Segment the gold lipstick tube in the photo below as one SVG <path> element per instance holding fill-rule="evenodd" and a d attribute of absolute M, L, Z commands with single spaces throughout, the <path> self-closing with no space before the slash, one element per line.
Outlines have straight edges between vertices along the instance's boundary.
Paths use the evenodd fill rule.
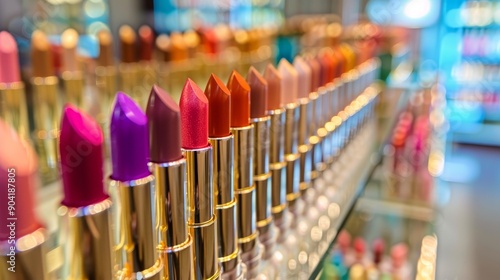
<path fill-rule="evenodd" d="M 22 139 L 29 140 L 29 124 L 27 110 L 27 105 L 25 92 L 24 87 L 24 83 L 20 82 L 15 82 L 13 83 L 0 83 L 0 117 L 13 128 L 15 129 L 18 134 Z"/>
<path fill-rule="evenodd" d="M 290 209 L 294 210 L 297 199 L 301 196 L 300 187 L 300 157 L 298 141 L 298 133 L 300 114 L 300 107 L 298 103 L 288 103 L 285 107 L 285 158 L 287 164 L 286 169 L 287 176 L 286 179 L 287 199 Z"/>
<path fill-rule="evenodd" d="M 146 105 L 147 93 L 149 93 L 148 88 L 143 88 L 139 86 L 140 84 L 139 80 L 140 78 L 139 64 L 134 62 L 128 63 L 120 63 L 118 67 L 120 79 L 119 89 L 129 94 L 143 109 Z"/>
<path fill-rule="evenodd" d="M 63 81 L 64 88 L 66 95 L 66 101 L 80 108 L 84 108 L 84 86 L 83 73 L 80 71 L 66 71 L 62 73 L 61 77 Z"/>
<path fill-rule="evenodd" d="M 328 144 L 325 150 L 325 160 L 327 167 L 332 165 L 335 160 L 335 133 L 336 125 L 332 121 L 333 116 L 337 113 L 337 109 L 338 103 L 337 99 L 339 95 L 339 88 L 340 84 L 338 79 L 335 79 L 333 83 L 329 87 L 329 97 L 324 106 L 324 117 L 326 122 L 324 127 L 326 131 L 327 136 L 326 137 Z"/>
<path fill-rule="evenodd" d="M 194 278 L 192 245 L 193 241 L 191 236 L 188 231 L 187 222 L 187 205 L 186 196 L 187 192 L 186 183 L 186 160 L 183 158 L 174 162 L 164 163 L 152 163 L 151 165 L 156 181 L 157 222 L 156 223 L 159 242 L 157 249 L 163 264 L 163 279 L 184 280 L 190 280 Z"/>
<path fill-rule="evenodd" d="M 98 90 L 98 100 L 100 104 L 100 111 L 97 120 L 101 125 L 106 135 L 109 125 L 108 123 L 110 114 L 112 109 L 112 105 L 117 89 L 117 71 L 115 66 L 97 66 L 95 71 L 96 75 L 96 86 Z"/>
<path fill-rule="evenodd" d="M 114 261 L 112 234 L 111 223 L 112 225 L 112 203 L 109 198 L 103 201 L 89 206 L 76 208 L 61 206 L 57 209 L 58 214 L 61 218 L 59 241 L 62 246 L 64 259 L 64 264 L 61 273 L 61 279 L 113 279 Z"/>
<path fill-rule="evenodd" d="M 269 155 L 270 149 L 270 116 L 266 116 L 266 117 L 251 119 L 255 129 L 254 140 L 254 162 L 253 169 L 257 200 L 256 201 L 257 227 L 259 231 L 259 237 L 264 237 L 269 231 L 272 224 L 272 219 L 271 208 L 272 204 L 271 181 L 271 174 L 269 165 L 270 161 Z M 261 242 L 265 242 L 261 238 Z"/>
<path fill-rule="evenodd" d="M 275 225 L 282 225 L 282 219 L 287 206 L 286 195 L 286 164 L 284 152 L 285 122 L 285 109 L 278 109 L 269 111 L 271 120 L 270 135 L 270 169 L 272 174 L 271 189 L 271 196 L 272 206 L 271 211 L 275 221 Z"/>
<path fill-rule="evenodd" d="M 142 279 L 161 280 L 163 266 L 161 262 L 157 251 L 156 212 L 154 178 L 151 174 L 150 176 L 136 180 L 125 182 L 111 180 L 110 185 L 110 193 L 115 203 L 114 223 L 115 232 L 117 232 L 114 248 L 116 257 L 115 264 L 116 264 L 115 275 L 116 279 Z"/>
<path fill-rule="evenodd" d="M 236 212 L 237 208 L 237 202 L 234 192 L 234 138 L 232 134 L 231 136 L 216 138 L 208 138 L 213 148 L 213 184 L 215 189 L 216 199 L 216 207 L 218 238 L 218 258 L 222 268 L 222 279 L 226 278 L 235 279 L 242 275 L 243 270 L 240 264 L 240 257 L 238 244 Z"/>
<path fill-rule="evenodd" d="M 255 275 L 260 261 L 260 243 L 258 240 L 258 233 L 256 223 L 256 189 L 253 178 L 254 134 L 254 126 L 250 125 L 245 127 L 231 128 L 231 132 L 234 137 L 234 188 L 237 199 L 237 223 L 238 241 L 241 252 L 241 257 L 248 270 L 248 277 Z"/>
<path fill-rule="evenodd" d="M 42 158 L 40 166 L 41 172 L 44 178 L 55 178 L 56 174 L 58 156 L 57 151 L 57 139 L 59 136 L 59 125 L 62 108 L 61 108 L 60 99 L 58 95 L 58 78 L 55 76 L 47 77 L 36 77 L 32 79 L 33 95 L 33 110 L 35 127 L 34 132 L 34 137 L 39 156 Z"/>
<path fill-rule="evenodd" d="M 310 187 L 311 183 L 312 159 L 312 154 L 313 150 L 310 141 L 310 133 L 309 126 L 311 125 L 313 113 L 313 104 L 310 98 L 303 98 L 299 100 L 300 106 L 299 131 L 298 139 L 300 158 L 300 190 L 302 194 Z"/>
<path fill-rule="evenodd" d="M 210 146 L 200 149 L 183 149 L 187 165 L 187 173 L 188 221 L 188 227 L 193 238 L 194 242 L 193 244 L 195 279 L 219 279 L 221 273 L 218 258 L 217 229 L 215 210 L 212 165 L 212 147 Z"/>
<path fill-rule="evenodd" d="M 324 132 L 320 128 L 319 123 L 321 120 L 321 105 L 322 99 L 325 93 L 325 88 L 321 88 L 317 90 L 319 91 L 310 93 L 309 98 L 312 104 L 312 117 L 311 122 L 309 127 L 310 135 L 309 141 L 312 146 L 312 162 L 311 181 L 313 182 L 319 177 L 321 173 L 324 169 L 323 158 L 323 142 Z"/>
<path fill-rule="evenodd" d="M 7 241 L 0 243 L 0 279 L 34 279 L 47 280 L 52 279 L 47 271 L 46 258 L 47 249 L 45 243 L 48 239 L 47 233 L 44 228 L 39 228 L 39 229 L 16 240 L 15 245 L 14 245 Z M 10 247 L 15 246 L 15 255 L 13 259 L 10 257 L 11 252 Z M 9 271 L 9 267 L 14 267 L 15 272 Z"/>

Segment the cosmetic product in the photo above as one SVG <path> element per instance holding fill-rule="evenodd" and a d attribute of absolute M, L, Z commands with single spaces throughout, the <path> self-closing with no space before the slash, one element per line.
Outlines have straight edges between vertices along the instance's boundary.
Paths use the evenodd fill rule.
<path fill-rule="evenodd" d="M 266 244 L 264 238 L 269 238 L 268 233 L 272 226 L 271 204 L 271 173 L 269 167 L 270 135 L 270 117 L 267 113 L 268 85 L 266 81 L 258 71 L 254 67 L 250 67 L 247 76 L 247 82 L 250 87 L 250 112 L 251 122 L 254 126 L 255 131 L 254 144 L 254 181 L 256 186 L 257 202 L 257 225 L 259 232 L 259 236 L 261 243 Z"/>
<path fill-rule="evenodd" d="M 282 79 L 280 73 L 272 64 L 268 64 L 264 73 L 264 77 L 268 84 L 268 90 L 267 109 L 271 119 L 270 138 L 270 169 L 272 173 L 272 184 L 271 186 L 272 192 L 271 196 L 272 200 L 272 206 L 271 211 L 275 221 L 275 225 L 279 227 L 281 231 L 285 231 L 285 224 L 283 217 L 287 208 L 286 191 L 286 164 L 284 151 L 285 133 L 285 109 L 281 102 L 281 87 Z"/>
<path fill-rule="evenodd" d="M 212 74 L 209 79 L 205 91 L 209 104 L 208 129 L 209 141 L 213 149 L 213 183 L 216 196 L 216 209 L 218 232 L 218 256 L 222 269 L 222 279 L 238 279 L 244 277 L 244 271 L 240 258 L 240 251 L 238 246 L 237 223 L 237 201 L 234 192 L 234 138 L 230 130 L 230 113 L 231 95 L 229 90 L 224 84 L 216 75 Z"/>
<path fill-rule="evenodd" d="M 117 70 L 114 62 L 113 53 L 113 47 L 112 45 L 113 41 L 112 36 L 108 30 L 101 30 L 97 35 L 99 46 L 99 55 L 97 59 L 97 65 L 95 69 L 96 77 L 96 84 L 98 91 L 98 102 L 100 105 L 100 111 L 97 117 L 97 120 L 103 129 L 106 135 L 109 130 L 109 123 L 108 123 L 113 101 L 116 93 L 117 85 Z"/>
<path fill-rule="evenodd" d="M 137 36 L 135 30 L 128 25 L 122 25 L 119 30 L 119 36 L 121 55 L 120 63 L 118 67 L 120 79 L 119 89 L 130 94 L 133 99 L 140 104 L 141 107 L 144 107 L 146 102 L 146 95 L 144 94 L 149 87 L 143 87 L 140 81 L 140 68 L 137 46 Z"/>
<path fill-rule="evenodd" d="M 138 87 L 141 89 L 141 96 L 147 89 L 149 90 L 153 85 L 157 83 L 157 76 L 158 66 L 157 62 L 153 58 L 153 54 L 155 46 L 155 37 L 154 32 L 150 26 L 144 25 L 139 28 L 138 32 L 139 50 L 139 72 L 140 70 Z"/>
<path fill-rule="evenodd" d="M 179 106 L 173 100 L 164 90 L 155 85 L 152 89 L 149 98 L 146 113 L 148 118 L 150 149 L 150 162 L 156 182 L 157 224 L 157 232 L 159 237 L 157 249 L 163 264 L 163 277 L 167 279 L 175 279 L 190 280 L 194 278 L 192 245 L 193 239 L 188 231 L 187 220 L 187 208 L 186 165 L 186 161 L 181 152 L 181 123 Z"/>
<path fill-rule="evenodd" d="M 0 173 L 0 178 L 3 182 L 0 188 L 0 201 L 3 206 L 0 212 L 0 218 L 4 221 L 0 231 L 0 279 L 37 279 L 46 280 L 50 279 L 46 267 L 46 242 L 48 238 L 47 232 L 36 216 L 34 209 L 34 192 L 38 182 L 37 173 L 38 162 L 35 152 L 26 140 L 20 138 L 9 124 L 0 119 Z"/>
<path fill-rule="evenodd" d="M 250 87 L 242 76 L 234 70 L 231 75 L 227 86 L 231 93 L 231 131 L 234 137 L 234 187 L 238 204 L 237 208 L 238 236 L 238 241 L 241 251 L 242 261 L 246 264 L 248 271 L 247 277 L 251 278 L 256 276 L 257 270 L 261 257 L 261 247 L 258 237 L 258 232 L 256 224 L 256 196 L 255 186 L 253 178 L 254 162 L 253 158 L 254 154 L 254 127 L 250 122 Z"/>
<path fill-rule="evenodd" d="M 61 132 L 59 146 L 61 170 L 64 198 L 57 212 L 61 218 L 59 243 L 62 247 L 64 263 L 61 273 L 61 279 L 113 279 L 114 260 L 111 225 L 112 218 L 111 213 L 112 202 L 104 189 L 103 176 L 103 135 L 99 126 L 92 118 L 71 105 L 67 105 L 64 110 L 61 125 Z"/>
<path fill-rule="evenodd" d="M 109 190 L 114 202 L 114 228 L 116 233 L 114 247 L 116 258 L 115 276 L 119 279 L 161 279 L 163 267 L 156 249 L 157 245 L 156 220 L 157 206 L 155 199 L 154 177 L 149 170 L 148 166 L 149 152 L 147 117 L 135 102 L 124 93 L 118 92 L 111 119 L 110 129 L 112 169 L 111 180 Z"/>
<path fill-rule="evenodd" d="M 68 29 L 61 34 L 62 60 L 62 71 L 61 76 L 63 83 L 67 102 L 72 104 L 79 108 L 83 109 L 84 93 L 84 86 L 83 73 L 79 66 L 77 54 L 77 48 L 79 37 L 75 29 Z"/>
<path fill-rule="evenodd" d="M 217 229 L 214 200 L 215 196 L 213 185 L 212 147 L 208 141 L 208 100 L 202 91 L 192 80 L 188 79 L 185 84 L 181 95 L 179 104 L 181 116 L 182 150 L 186 159 L 187 167 L 187 182 L 189 207 L 188 220 L 188 226 L 191 234 L 194 240 L 193 244 L 195 279 L 218 279 L 221 273 L 218 258 Z"/>
<path fill-rule="evenodd" d="M 163 88 L 168 88 L 171 86 L 169 82 L 169 63 L 171 55 L 170 50 L 171 46 L 170 41 L 170 37 L 165 34 L 159 34 L 155 41 L 155 48 L 158 53 L 158 81 L 159 85 Z"/>
<path fill-rule="evenodd" d="M 20 138 L 27 140 L 30 139 L 29 132 L 29 125 L 27 111 L 26 95 L 24 89 L 24 84 L 21 80 L 20 74 L 18 48 L 16 42 L 11 34 L 5 31 L 1 31 L 0 34 L 0 62 L 0 117 L 8 124 L 15 129 Z"/>
<path fill-rule="evenodd" d="M 307 103 L 305 99 L 303 105 L 297 101 L 298 91 L 298 73 L 290 63 L 285 59 L 281 59 L 278 66 L 278 71 L 280 72 L 282 80 L 281 91 L 282 103 L 285 104 L 286 115 L 285 120 L 285 159 L 287 163 L 286 171 L 287 175 L 286 181 L 287 191 L 287 201 L 291 212 L 296 210 L 295 204 L 300 195 L 300 184 L 309 184 L 309 176 L 308 172 L 304 172 L 303 178 L 301 178 L 301 164 L 298 141 L 299 137 L 300 107 L 303 106 L 307 107 Z M 306 158 L 305 165 L 306 167 L 309 161 Z M 302 152 L 306 154 L 307 150 Z"/>

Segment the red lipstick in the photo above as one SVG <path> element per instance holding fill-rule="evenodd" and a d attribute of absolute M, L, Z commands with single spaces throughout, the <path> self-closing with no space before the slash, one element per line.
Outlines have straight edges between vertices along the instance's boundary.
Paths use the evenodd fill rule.
<path fill-rule="evenodd" d="M 224 137 L 230 135 L 230 128 L 231 114 L 230 116 L 231 95 L 229 90 L 220 79 L 214 73 L 210 77 L 205 90 L 205 94 L 209 103 L 209 121 L 208 126 L 210 138 Z"/>
<path fill-rule="evenodd" d="M 250 87 L 243 77 L 237 72 L 233 71 L 230 76 L 229 81 L 227 86 L 231 93 L 231 127 L 244 127 L 250 125 Z"/>
<path fill-rule="evenodd" d="M 208 146 L 208 100 L 201 89 L 190 79 L 188 79 L 185 84 L 181 95 L 179 104 L 181 115 L 181 124 L 182 122 L 181 130 L 182 148 L 187 149 L 194 149 L 203 148 Z"/>
<path fill-rule="evenodd" d="M 70 105 L 64 109 L 61 127 L 61 132 L 59 144 L 59 149 L 61 157 L 61 172 L 64 191 L 64 198 L 57 213 L 62 216 L 61 235 L 59 239 L 65 248 L 63 249 L 65 262 L 62 278 L 81 279 L 112 279 L 114 262 L 112 253 L 111 224 L 111 201 L 104 190 L 103 177 L 103 134 L 98 124 L 91 117 Z"/>

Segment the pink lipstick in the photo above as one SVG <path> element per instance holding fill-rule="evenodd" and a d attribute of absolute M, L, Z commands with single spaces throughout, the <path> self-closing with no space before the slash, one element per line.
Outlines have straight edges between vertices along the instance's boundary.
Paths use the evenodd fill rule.
<path fill-rule="evenodd" d="M 112 279 L 114 259 L 112 251 L 111 220 L 111 209 L 112 203 L 104 189 L 103 176 L 103 134 L 98 124 L 89 116 L 69 104 L 64 110 L 61 126 L 61 132 L 59 144 L 59 150 L 61 157 L 61 172 L 64 197 L 58 212 L 61 217 L 61 235 L 59 239 L 63 248 L 65 262 L 62 272 L 62 279 Z"/>

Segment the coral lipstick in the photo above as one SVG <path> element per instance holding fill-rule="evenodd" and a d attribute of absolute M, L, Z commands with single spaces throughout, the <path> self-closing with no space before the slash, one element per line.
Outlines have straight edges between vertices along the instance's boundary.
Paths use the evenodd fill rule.
<path fill-rule="evenodd" d="M 234 192 L 234 138 L 230 131 L 230 116 L 231 96 L 229 90 L 224 84 L 216 75 L 212 74 L 209 79 L 205 91 L 209 104 L 209 141 L 213 148 L 214 153 L 212 161 L 213 167 L 213 180 L 216 196 L 216 208 L 218 232 L 218 249 L 219 261 L 222 267 L 222 279 L 237 279 L 243 276 L 244 272 L 240 260 L 240 253 L 238 245 L 237 226 L 237 202 Z"/>
<path fill-rule="evenodd" d="M 40 279 L 45 280 L 50 279 L 46 269 L 45 257 L 46 251 L 45 242 L 48 238 L 46 231 L 35 215 L 34 206 L 34 192 L 38 181 L 37 174 L 38 165 L 35 152 L 23 138 L 22 140 L 7 123 L 0 119 L 0 175 L 2 182 L 0 189 L 0 203 L 4 206 L 0 211 L 0 218 L 5 221 L 0 230 L 0 278 L 5 279 L 11 279 L 13 275 L 22 275 L 22 278 L 31 279 Z M 14 216 L 8 207 L 15 199 L 15 205 Z M 14 267 L 15 274 L 9 269 Z M 13 255 L 15 260 L 11 263 Z"/>
<path fill-rule="evenodd" d="M 113 261 L 111 233 L 111 209 L 112 203 L 104 189 L 103 176 L 103 134 L 98 124 L 90 117 L 69 104 L 64 110 L 61 126 L 61 132 L 59 144 L 59 149 L 61 157 L 61 168 L 64 197 L 58 212 L 62 218 L 61 235 L 59 239 L 63 248 L 65 262 L 61 277 L 67 279 L 111 279 L 113 275 Z"/>
<path fill-rule="evenodd" d="M 162 265 L 157 254 L 156 214 L 157 206 L 155 199 L 154 178 L 148 168 L 149 149 L 148 136 L 148 124 L 146 115 L 132 99 L 123 93 L 118 92 L 110 124 L 112 168 L 110 192 L 117 206 L 114 214 L 115 226 L 116 231 L 120 233 L 115 237 L 116 266 L 117 278 L 139 279 L 144 276 L 148 279 L 161 279 Z"/>
<path fill-rule="evenodd" d="M 186 162 L 181 151 L 181 125 L 180 108 L 164 90 L 155 85 L 151 91 L 146 112 L 148 119 L 150 147 L 150 157 L 153 173 L 156 179 L 156 189 L 158 229 L 159 243 L 157 249 L 163 263 L 163 278 L 167 279 L 190 280 L 194 278 L 192 248 L 193 240 L 188 231 L 187 223 L 186 180 Z"/>
<path fill-rule="evenodd" d="M 194 256 L 195 279 L 215 279 L 219 277 L 221 272 L 219 267 L 216 220 L 214 198 L 212 156 L 212 147 L 208 141 L 208 100 L 202 91 L 192 80 L 188 79 L 185 84 L 182 91 L 179 104 L 181 116 L 182 149 L 186 158 L 187 170 L 187 182 L 189 206 L 188 227 L 194 240 L 193 248 Z"/>
<path fill-rule="evenodd" d="M 281 95 L 281 87 L 282 79 L 280 74 L 276 68 L 271 64 L 267 64 L 264 74 L 265 79 L 268 84 L 268 95 L 267 110 L 276 110 L 282 108 Z"/>
<path fill-rule="evenodd" d="M 19 60 L 18 47 L 12 35 L 8 32 L 2 31 L 0 35 L 0 117 L 16 130 L 19 136 L 24 139 L 29 139 L 29 127 L 26 103 L 26 97 L 24 89 L 24 84 L 20 78 Z"/>
<path fill-rule="evenodd" d="M 228 86 L 231 93 L 231 131 L 234 136 L 235 141 L 234 150 L 234 187 L 238 202 L 237 215 L 238 241 L 242 254 L 241 256 L 248 269 L 248 277 L 251 278 L 257 276 L 257 271 L 260 261 L 260 248 L 256 223 L 256 200 L 255 187 L 253 175 L 254 139 L 254 127 L 250 122 L 250 87 L 243 77 L 237 72 L 233 71 L 229 79 Z"/>

